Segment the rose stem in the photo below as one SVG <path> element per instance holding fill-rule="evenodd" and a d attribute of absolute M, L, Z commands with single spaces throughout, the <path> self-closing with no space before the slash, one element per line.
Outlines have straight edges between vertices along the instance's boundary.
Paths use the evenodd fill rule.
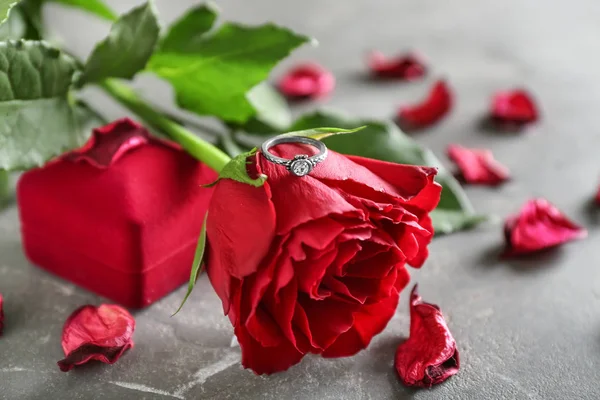
<path fill-rule="evenodd" d="M 136 114 L 149 124 L 163 132 L 173 140 L 181 145 L 189 154 L 217 172 L 221 171 L 223 168 L 231 159 L 228 155 L 213 145 L 203 140 L 187 129 L 166 117 L 145 102 L 128 86 L 115 79 L 107 79 L 98 84 L 104 91 L 121 104 Z"/>

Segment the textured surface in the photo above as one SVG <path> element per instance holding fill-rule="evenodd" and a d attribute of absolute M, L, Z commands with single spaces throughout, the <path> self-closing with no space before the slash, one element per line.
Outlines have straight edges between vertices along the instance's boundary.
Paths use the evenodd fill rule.
<path fill-rule="evenodd" d="M 600 173 L 597 105 L 600 101 L 600 58 L 593 49 L 600 30 L 597 20 L 600 4 L 594 1 L 546 2 L 542 7 L 537 0 L 482 1 L 478 0 L 433 1 L 387 0 L 323 1 L 225 0 L 218 3 L 226 18 L 250 22 L 272 19 L 318 38 L 321 47 L 300 50 L 294 59 L 317 59 L 335 72 L 339 86 L 327 104 L 367 117 L 391 116 L 398 104 L 423 96 L 434 76 L 447 76 L 458 94 L 457 107 L 442 124 L 415 137 L 442 155 L 447 144 L 453 142 L 472 147 L 487 146 L 513 173 L 513 181 L 498 189 L 472 188 L 468 191 L 479 210 L 502 216 L 517 210 L 530 195 L 544 196 L 591 231 L 587 240 L 572 243 L 555 252 L 514 262 L 496 261 L 502 238 L 499 224 L 435 240 L 428 263 L 414 276 L 424 300 L 441 305 L 461 352 L 461 372 L 433 390 L 412 391 L 401 386 L 391 365 L 398 341 L 408 333 L 408 292 L 404 291 L 396 317 L 367 350 L 352 358 L 332 361 L 309 357 L 290 371 L 269 377 L 257 377 L 239 367 L 239 350 L 230 347 L 231 329 L 205 276 L 179 316 L 170 318 L 184 294 L 184 288 L 137 315 L 136 347 L 113 366 L 93 365 L 63 375 L 54 362 L 61 359 L 60 336 L 63 320 L 78 306 L 103 300 L 30 266 L 21 252 L 16 209 L 0 213 L 0 290 L 5 295 L 6 331 L 0 342 L 0 399 L 171 399 L 451 399 L 599 399 L 597 366 L 600 362 L 600 269 L 598 215 L 589 204 Z M 523 135 L 488 133 L 477 128 L 493 90 L 525 84 L 540 98 L 543 122 Z M 364 77 L 363 53 L 374 46 L 388 52 L 412 46 L 428 55 L 434 72 L 426 82 L 410 84 L 373 83 Z M 55 26 L 78 54 L 85 55 L 108 28 L 104 23 L 81 19 L 75 12 L 58 12 L 56 7 L 49 10 Z M 161 0 L 157 4 L 165 19 L 171 20 L 190 4 L 190 0 Z M 145 77 L 137 82 L 147 95 L 164 98 L 164 87 Z M 92 92 L 91 96 L 116 118 L 122 112 Z M 112 0 L 122 12 L 137 2 Z"/>

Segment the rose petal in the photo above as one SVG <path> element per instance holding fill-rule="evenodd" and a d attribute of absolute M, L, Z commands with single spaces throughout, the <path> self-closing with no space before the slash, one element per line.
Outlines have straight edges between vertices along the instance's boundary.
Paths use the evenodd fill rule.
<path fill-rule="evenodd" d="M 345 357 L 354 355 L 359 351 L 365 349 L 369 344 L 373 337 L 383 330 L 395 312 L 398 304 L 399 296 L 398 292 L 394 292 L 392 295 L 378 303 L 362 307 L 354 315 L 354 324 L 351 329 L 339 336 L 334 343 L 325 350 L 322 355 L 327 358 Z M 408 272 L 402 267 L 400 267 L 402 271 L 399 271 L 400 275 L 398 279 L 405 284 L 408 282 Z"/>
<path fill-rule="evenodd" d="M 409 338 L 398 346 L 395 359 L 395 367 L 402 382 L 407 386 L 424 387 L 429 387 L 442 382 L 459 371 L 459 353 L 456 347 L 456 343 L 450 331 L 438 306 L 423 302 L 417 291 L 417 285 L 415 285 L 411 293 L 410 304 L 410 313 L 411 317 Z"/>
<path fill-rule="evenodd" d="M 335 86 L 335 78 L 332 73 L 319 65 L 314 63 L 306 63 L 297 66 L 290 70 L 282 78 L 279 83 L 279 89 L 287 98 L 316 98 L 324 96 L 332 92 Z"/>
<path fill-rule="evenodd" d="M 530 253 L 557 246 L 570 241 L 586 237 L 588 231 L 570 220 L 553 205 L 545 199 L 540 198 L 530 200 L 522 207 L 518 214 L 508 217 L 504 226 L 506 242 L 505 256 L 512 256 Z"/>
<path fill-rule="evenodd" d="M 297 364 L 302 358 L 304 354 L 300 352 L 288 341 L 283 341 L 275 346 L 267 347 L 263 346 L 258 342 L 241 326 L 237 326 L 234 331 L 240 345 L 242 353 L 242 365 L 253 370 L 256 375 L 269 374 L 280 371 L 286 370 L 293 365 Z"/>
<path fill-rule="evenodd" d="M 303 309 L 308 319 L 313 340 L 318 348 L 325 349 L 329 347 L 339 336 L 347 331 L 353 326 L 354 322 L 353 313 L 361 308 L 358 303 L 349 303 L 331 297 L 318 301 L 308 298 L 308 296 L 301 294 L 298 298 L 298 303 Z"/>
<path fill-rule="evenodd" d="M 127 118 L 124 118 L 102 127 L 95 129 L 87 143 L 79 149 L 67 153 L 62 157 L 74 161 L 84 161 L 98 168 L 105 169 L 115 162 L 128 152 L 140 146 L 150 143 L 159 143 L 165 146 L 176 149 L 180 148 L 177 144 L 154 137 L 142 126 Z"/>
<path fill-rule="evenodd" d="M 430 91 L 426 99 L 420 103 L 412 105 L 402 106 L 398 112 L 398 121 L 404 128 L 411 129 L 418 129 L 430 126 L 440 121 L 451 109 L 453 100 L 451 91 L 445 80 L 438 80 Z"/>
<path fill-rule="evenodd" d="M 368 65 L 373 75 L 382 78 L 391 78 L 411 81 L 423 77 L 426 73 L 427 69 L 424 62 L 420 56 L 415 53 L 409 52 L 389 59 L 382 53 L 378 51 L 372 51 L 368 57 Z"/>
<path fill-rule="evenodd" d="M 0 296 L 0 336 L 2 336 L 3 332 L 4 324 L 4 320 L 3 301 L 3 297 L 1 293 Z"/>
<path fill-rule="evenodd" d="M 257 188 L 247 184 L 242 185 L 230 179 L 222 179 L 216 187 L 213 196 L 220 201 L 211 201 L 208 214 L 207 227 L 208 246 L 207 253 L 207 273 L 212 285 L 222 301 L 225 314 L 229 313 L 230 303 L 231 277 L 241 278 L 255 272 L 255 268 L 268 252 L 272 241 L 275 236 L 275 212 L 271 199 L 271 194 L 268 181 L 263 187 Z M 234 209 L 241 215 L 245 215 L 245 219 L 236 224 L 230 224 L 220 216 L 229 214 Z"/>
<path fill-rule="evenodd" d="M 88 305 L 81 307 L 71 314 L 65 323 L 62 336 L 62 345 L 66 358 L 57 363 L 62 371 L 66 372 L 78 365 L 84 364 L 91 360 L 97 360 L 105 363 L 112 364 L 116 362 L 124 352 L 134 346 L 132 338 L 135 328 L 135 321 L 132 315 L 122 307 L 115 305 L 102 305 L 98 307 Z"/>
<path fill-rule="evenodd" d="M 504 166 L 494 159 L 492 152 L 486 149 L 473 149 L 464 147 L 457 145 L 449 145 L 447 151 L 449 158 L 456 163 L 464 179 L 468 183 L 491 185 L 497 185 L 509 179 L 509 170 Z"/>
<path fill-rule="evenodd" d="M 490 113 L 491 117 L 498 122 L 520 125 L 537 121 L 538 119 L 538 109 L 532 96 L 526 90 L 512 90 L 510 91 L 502 91 L 495 94 L 492 99 Z"/>
<path fill-rule="evenodd" d="M 335 162 L 336 157 L 342 157 L 331 151 L 325 162 L 319 164 L 311 174 L 299 179 L 281 166 L 264 160 L 260 155 L 262 171 L 268 176 L 267 184 L 271 189 L 272 196 L 271 200 L 275 209 L 280 210 L 277 215 L 276 226 L 276 233 L 280 235 L 285 234 L 307 222 L 322 218 L 329 215 L 350 213 L 357 214 L 356 208 L 350 204 L 336 191 L 317 179 L 316 170 L 322 165 L 329 162 Z M 260 213 L 256 213 L 256 218 L 261 221 L 265 218 Z M 261 229 L 262 222 L 257 222 L 256 228 Z M 262 238 L 263 234 L 258 232 L 257 237 Z M 288 146 L 277 146 L 276 151 L 283 147 Z"/>

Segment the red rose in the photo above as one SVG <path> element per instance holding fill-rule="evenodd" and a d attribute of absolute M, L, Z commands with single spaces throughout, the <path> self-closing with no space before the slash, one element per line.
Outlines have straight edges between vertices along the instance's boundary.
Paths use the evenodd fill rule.
<path fill-rule="evenodd" d="M 242 364 L 258 374 L 282 371 L 299 362 L 306 353 L 315 353 L 327 357 L 350 356 L 367 347 L 373 336 L 382 331 L 395 312 L 400 292 L 410 280 L 405 265 L 420 267 L 427 257 L 433 230 L 429 214 L 439 202 L 441 187 L 433 181 L 436 169 L 395 164 L 358 157 L 347 157 L 331 151 L 328 157 L 307 176 L 300 178 L 289 173 L 284 167 L 271 163 L 258 154 L 249 159 L 248 172 L 250 176 L 265 174 L 268 178 L 263 187 L 255 187 L 229 179 L 218 181 L 209 209 L 207 227 L 208 241 L 206 266 L 209 277 L 234 327 L 242 352 Z M 313 154 L 305 146 L 286 144 L 271 149 L 277 155 L 288 158 L 300 153 Z"/>

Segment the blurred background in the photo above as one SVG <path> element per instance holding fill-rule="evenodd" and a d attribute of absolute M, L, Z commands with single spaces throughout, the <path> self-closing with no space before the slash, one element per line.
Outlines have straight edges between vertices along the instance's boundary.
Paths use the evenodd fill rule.
<path fill-rule="evenodd" d="M 595 320 L 600 302 L 598 236 L 590 226 L 590 238 L 551 256 L 513 262 L 497 261 L 495 252 L 502 243 L 502 228 L 498 223 L 434 240 L 430 258 L 422 271 L 413 272 L 425 298 L 442 306 L 461 351 L 462 368 L 458 375 L 431 391 L 414 392 L 400 386 L 391 365 L 397 342 L 408 331 L 407 296 L 403 294 L 397 315 L 369 349 L 350 359 L 332 361 L 309 357 L 289 372 L 269 377 L 257 377 L 237 366 L 239 360 L 230 347 L 231 329 L 206 279 L 200 280 L 195 299 L 177 319 L 168 318 L 184 294 L 181 290 L 137 316 L 142 323 L 136 338 L 139 347 L 110 369 L 90 369 L 64 377 L 51 362 L 62 355 L 56 345 L 50 353 L 40 338 L 42 329 L 58 334 L 63 317 L 53 318 L 52 313 L 69 315 L 74 295 L 78 303 L 98 301 L 96 297 L 73 286 L 40 281 L 21 253 L 15 208 L 0 216 L 0 269 L 12 265 L 15 293 L 25 296 L 41 287 L 20 323 L 27 327 L 22 347 L 10 353 L 0 347 L 0 389 L 0 398 L 102 398 L 167 399 L 200 368 L 199 384 L 188 389 L 186 398 L 217 399 L 257 398 L 264 399 L 535 399 L 600 398 L 596 369 L 600 359 L 600 322 Z M 527 198 L 545 196 L 575 220 L 594 225 L 588 202 L 596 191 L 600 168 L 599 155 L 600 54 L 596 46 L 600 32 L 600 2 L 585 0 L 542 2 L 535 0 L 419 0 L 227 0 L 214 2 L 221 11 L 221 19 L 254 24 L 273 21 L 315 38 L 319 46 L 304 46 L 273 71 L 272 82 L 299 61 L 316 61 L 334 73 L 338 86 L 329 98 L 293 105 L 294 114 L 322 107 L 340 110 L 354 117 L 394 118 L 398 106 L 423 99 L 434 80 L 445 77 L 456 93 L 456 105 L 443 122 L 413 136 L 446 162 L 445 149 L 451 143 L 492 149 L 496 158 L 511 170 L 514 179 L 499 190 L 472 186 L 466 189 L 477 210 L 501 218 L 516 211 Z M 479 129 L 494 91 L 524 86 L 535 95 L 541 110 L 541 122 L 521 134 L 495 134 Z M 44 12 L 54 39 L 81 58 L 86 58 L 93 46 L 107 34 L 110 24 L 50 3 Z M 425 55 L 431 71 L 425 79 L 411 83 L 379 82 L 369 79 L 365 53 L 375 48 L 390 56 L 411 49 Z M 133 84 L 149 100 L 176 113 L 169 85 L 142 73 Z M 110 120 L 127 114 L 98 90 L 86 89 L 84 97 Z M 165 27 L 198 1 L 185 0 L 156 0 Z M 142 1 L 105 0 L 119 14 Z M 21 363 L 32 358 L 45 361 L 40 365 Z M 1 372 L 18 366 L 22 372 Z M 152 391 L 139 390 L 143 386 L 151 386 Z"/>
<path fill-rule="evenodd" d="M 595 56 L 593 42 L 598 33 L 596 15 L 600 15 L 600 4 L 587 1 L 540 3 L 534 0 L 504 2 L 464 0 L 450 2 L 428 1 L 387 1 L 383 0 L 323 1 L 228 0 L 214 2 L 221 11 L 221 19 L 255 24 L 272 21 L 315 38 L 318 46 L 305 45 L 273 70 L 272 81 L 276 80 L 291 66 L 300 61 L 316 61 L 334 73 L 337 81 L 336 90 L 326 99 L 294 105 L 294 113 L 322 107 L 337 109 L 357 117 L 393 118 L 399 105 L 412 104 L 425 97 L 433 81 L 438 78 L 446 78 L 456 94 L 456 106 L 444 121 L 418 135 L 416 140 L 433 149 L 440 158 L 449 142 L 455 142 L 474 147 L 488 147 L 509 169 L 518 171 L 518 182 L 491 196 L 479 205 L 485 211 L 506 213 L 524 199 L 515 199 L 509 208 L 501 206 L 525 189 L 529 195 L 541 195 L 539 167 L 559 187 L 568 187 L 573 193 L 572 199 L 585 195 L 598 175 L 594 157 L 579 157 L 593 149 L 598 139 L 594 133 L 597 116 L 589 107 L 600 102 L 599 57 Z M 520 137 L 516 146 L 512 136 L 476 134 L 480 120 L 487 111 L 492 94 L 500 89 L 527 87 L 539 101 L 543 125 L 540 134 Z M 50 3 L 46 8 L 46 19 L 51 22 L 51 32 L 78 56 L 85 58 L 96 43 L 106 35 L 110 24 Z M 407 83 L 375 82 L 369 78 L 365 55 L 373 48 L 391 56 L 409 50 L 419 51 L 427 60 L 430 71 L 426 79 Z M 146 97 L 163 106 L 173 104 L 170 86 L 149 75 L 140 74 L 134 84 Z M 165 26 L 177 18 L 189 7 L 200 2 L 189 0 L 158 0 L 156 3 Z M 122 115 L 119 108 L 91 88 L 89 96 L 109 117 Z M 125 0 L 106 2 L 118 12 L 124 12 L 141 2 Z M 580 159 L 576 165 L 571 161 L 574 154 Z M 470 195 L 476 203 L 479 190 Z"/>

